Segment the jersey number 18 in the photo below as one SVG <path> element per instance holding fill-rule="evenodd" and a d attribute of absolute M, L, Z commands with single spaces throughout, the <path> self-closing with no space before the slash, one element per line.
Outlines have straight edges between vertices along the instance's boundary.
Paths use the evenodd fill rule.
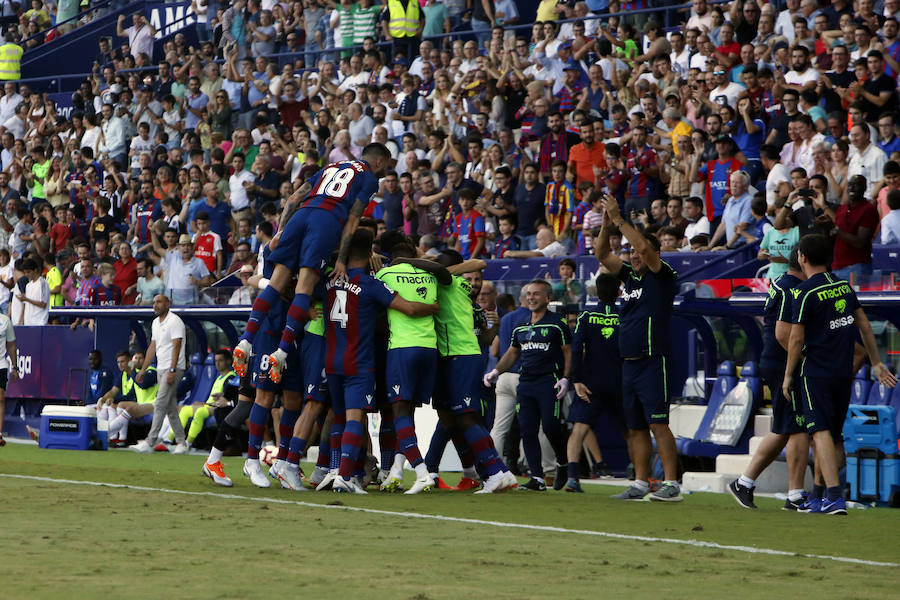
<path fill-rule="evenodd" d="M 329 167 L 323 173 L 320 182 L 315 191 L 315 195 L 325 195 L 337 198 L 342 198 L 346 195 L 347 189 L 355 175 L 354 169 L 342 169 L 335 167 Z"/>

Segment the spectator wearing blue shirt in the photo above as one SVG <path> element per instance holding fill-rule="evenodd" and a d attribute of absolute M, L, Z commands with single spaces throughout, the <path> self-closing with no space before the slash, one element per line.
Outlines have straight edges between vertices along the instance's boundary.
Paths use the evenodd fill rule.
<path fill-rule="evenodd" d="M 758 105 L 748 96 L 739 97 L 737 105 L 737 113 L 732 136 L 738 148 L 747 160 L 746 169 L 751 178 L 752 182 L 758 181 L 759 177 L 764 173 L 760 157 L 760 149 L 766 138 L 766 127 L 763 121 L 758 116 Z"/>
<path fill-rule="evenodd" d="M 185 110 L 184 121 L 185 131 L 193 131 L 205 115 L 205 109 L 209 102 L 209 97 L 200 90 L 200 79 L 196 76 L 191 76 L 188 81 L 187 92 L 184 105 Z"/>
<path fill-rule="evenodd" d="M 877 144 L 880 149 L 890 158 L 891 154 L 900 150 L 900 140 L 895 133 L 896 129 L 896 124 L 895 113 L 889 112 L 884 112 L 879 118 L 877 123 L 878 127 L 879 140 Z"/>
<path fill-rule="evenodd" d="M 196 214 L 201 210 L 207 212 L 209 216 L 210 230 L 218 234 L 223 240 L 227 239 L 229 234 L 232 230 L 232 219 L 231 210 L 227 203 L 220 201 L 218 189 L 215 183 L 207 183 L 203 186 L 204 198 L 196 200 L 189 205 L 187 215 L 190 232 L 196 232 Z"/>
<path fill-rule="evenodd" d="M 523 250 L 532 250 L 537 247 L 536 238 L 537 231 L 535 226 L 536 222 L 544 217 L 545 186 L 538 181 L 538 166 L 531 162 L 523 167 L 523 182 L 515 188 L 515 202 L 518 224 L 516 234 L 520 237 Z"/>
<path fill-rule="evenodd" d="M 749 228 L 755 222 L 751 210 L 751 204 L 752 198 L 748 192 L 750 180 L 746 171 L 740 170 L 731 174 L 730 182 L 732 195 L 726 201 L 721 221 L 718 226 L 711 240 L 707 249 L 720 250 L 732 247 L 741 237 L 740 231 Z M 726 247 L 719 247 L 722 243 Z"/>

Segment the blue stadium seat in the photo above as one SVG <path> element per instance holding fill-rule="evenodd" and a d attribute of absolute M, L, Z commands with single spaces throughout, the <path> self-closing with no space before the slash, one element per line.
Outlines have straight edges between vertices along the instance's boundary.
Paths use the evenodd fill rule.
<path fill-rule="evenodd" d="M 887 405 L 891 404 L 891 397 L 893 390 L 878 382 L 872 382 L 872 386 L 869 395 L 867 405 Z"/>
<path fill-rule="evenodd" d="M 693 438 L 676 438 L 676 447 L 679 453 L 691 456 L 704 456 L 713 457 L 721 453 L 746 453 L 746 444 L 742 436 L 741 441 L 744 447 L 744 452 L 735 452 L 740 448 L 741 444 L 734 448 L 728 447 L 722 447 L 702 440 L 708 437 L 711 426 L 718 410 L 724 399 L 737 383 L 734 364 L 730 361 L 725 361 L 717 368 L 717 377 L 703 417 Z M 757 377 L 757 388 L 759 387 Z"/>
<path fill-rule="evenodd" d="M 210 353 L 206 358 L 204 362 L 191 392 L 184 400 L 182 404 L 187 405 L 196 402 L 205 402 L 209 395 L 216 377 L 218 373 L 215 367 L 215 357 L 214 353 Z"/>
<path fill-rule="evenodd" d="M 203 359 L 201 353 L 194 353 L 189 358 L 189 363 L 187 368 L 178 387 L 177 395 L 179 402 L 184 403 L 191 402 L 193 395 L 193 391 L 200 376 L 201 371 L 203 368 Z"/>
<path fill-rule="evenodd" d="M 854 378 L 851 394 L 850 404 L 866 404 L 869 396 L 872 385 L 870 378 L 870 370 L 868 365 L 863 365 Z"/>
<path fill-rule="evenodd" d="M 739 381 L 745 381 L 752 392 L 754 407 L 758 407 L 762 400 L 762 383 L 759 374 L 759 368 L 756 362 L 752 361 L 748 361 L 741 369 Z"/>
<path fill-rule="evenodd" d="M 900 438 L 900 384 L 892 390 L 890 406 L 894 408 L 895 416 L 895 421 L 897 429 L 897 437 Z M 898 446 L 898 450 L 900 450 L 900 446 Z"/>

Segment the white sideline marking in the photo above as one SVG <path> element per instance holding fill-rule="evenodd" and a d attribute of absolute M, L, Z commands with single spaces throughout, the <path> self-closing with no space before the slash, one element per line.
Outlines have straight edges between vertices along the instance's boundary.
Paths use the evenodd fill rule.
<path fill-rule="evenodd" d="M 433 520 L 516 529 L 592 536 L 633 541 L 654 542 L 766 555 L 799 557 L 878 567 L 900 567 L 900 563 L 874 561 L 848 557 L 800 553 L 757 547 L 720 544 L 713 542 L 624 534 L 608 532 L 487 520 L 366 508 L 341 505 L 333 505 L 265 497 L 259 497 L 213 492 L 201 492 L 100 482 L 49 478 L 45 477 L 0 473 L 0 477 L 58 484 L 93 486 L 193 496 L 213 497 L 217 498 L 318 508 L 343 510 L 347 511 L 390 516 Z"/>

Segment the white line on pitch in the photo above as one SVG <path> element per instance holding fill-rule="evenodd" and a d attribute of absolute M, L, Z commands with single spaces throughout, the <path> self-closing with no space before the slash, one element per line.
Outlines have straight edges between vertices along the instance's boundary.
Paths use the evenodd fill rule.
<path fill-rule="evenodd" d="M 104 487 L 182 495 L 212 497 L 224 499 L 300 506 L 314 508 L 333 509 L 371 514 L 400 517 L 443 521 L 496 527 L 581 535 L 636 541 L 674 544 L 687 546 L 767 555 L 800 557 L 879 567 L 900 567 L 900 563 L 867 560 L 849 557 L 800 553 L 766 548 L 720 544 L 713 542 L 624 534 L 609 532 L 476 519 L 439 515 L 404 512 L 340 505 L 334 505 L 266 497 L 259 497 L 213 492 L 201 492 L 90 481 L 59 479 L 36 476 L 0 473 L 0 477 L 59 484 L 91 486 Z"/>

